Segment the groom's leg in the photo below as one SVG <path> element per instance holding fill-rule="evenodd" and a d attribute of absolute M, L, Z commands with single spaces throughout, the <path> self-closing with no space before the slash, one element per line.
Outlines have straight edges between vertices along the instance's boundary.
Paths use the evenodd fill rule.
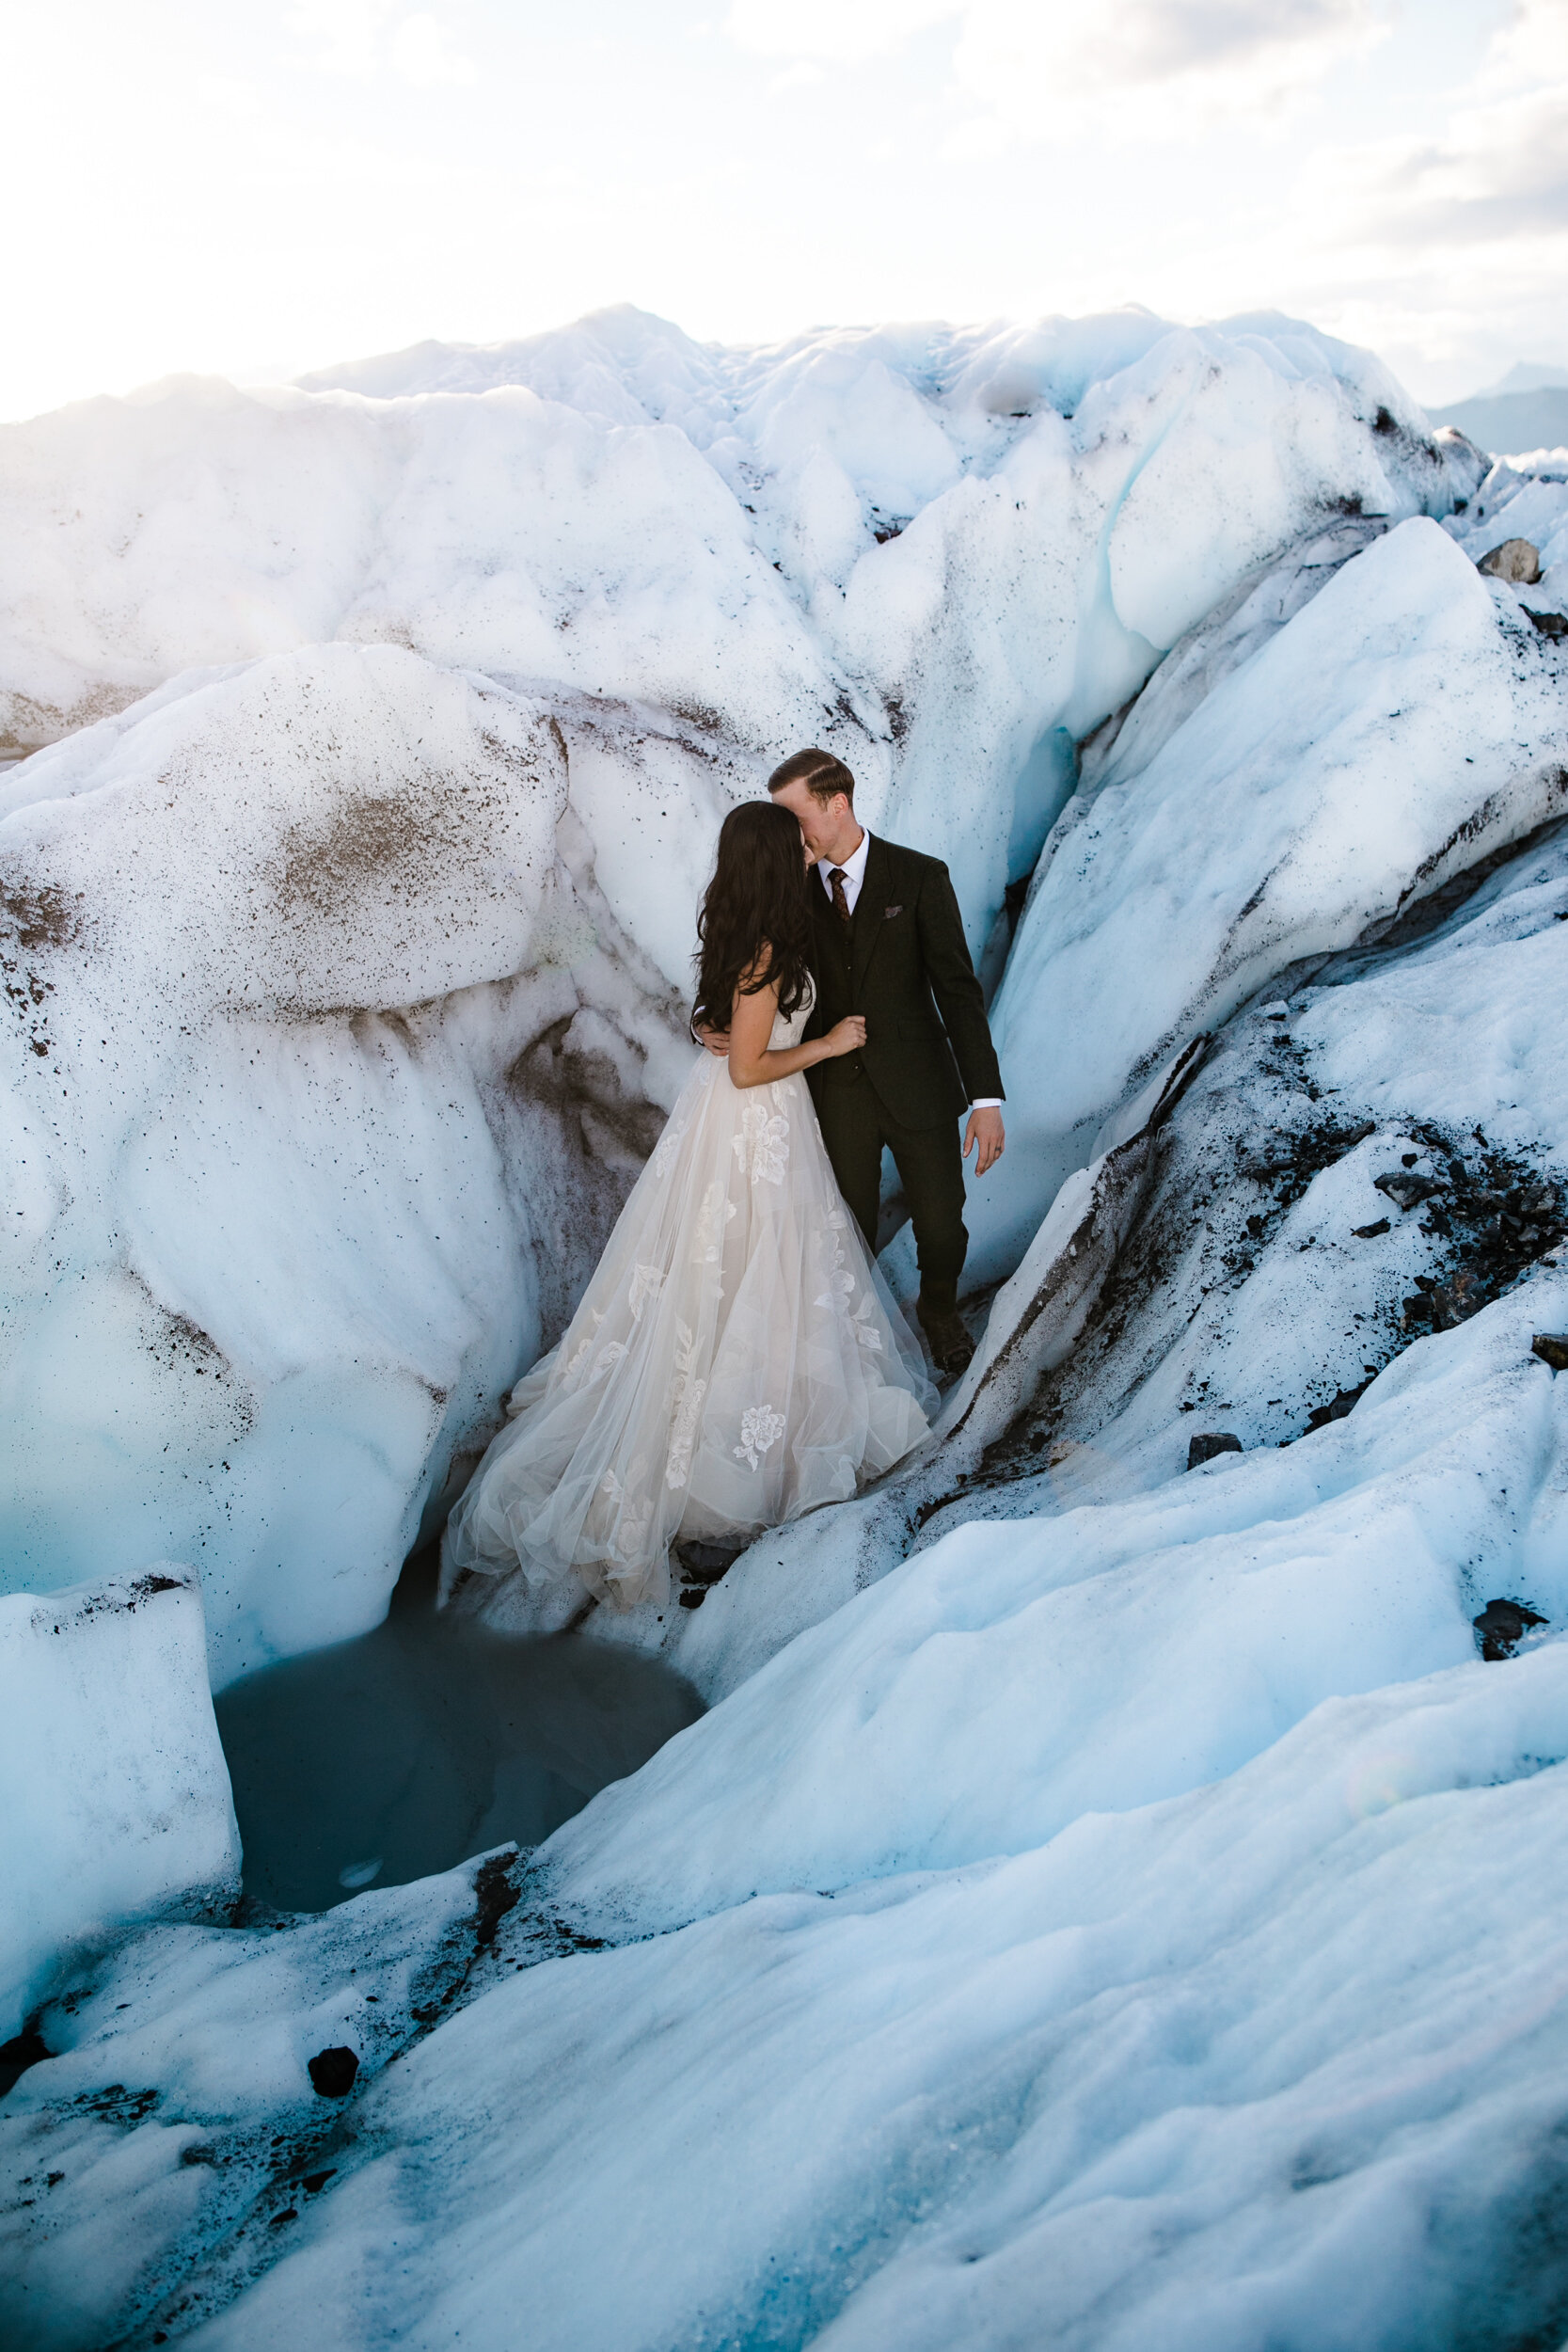
<path fill-rule="evenodd" d="M 885 1131 L 903 1185 L 916 1241 L 922 1310 L 935 1316 L 956 1312 L 958 1280 L 966 1256 L 968 1236 L 963 1220 L 964 1186 L 959 1136 L 957 1121 L 945 1120 L 938 1127 L 916 1129 L 889 1124 Z"/>
<path fill-rule="evenodd" d="M 879 1104 L 864 1078 L 839 1087 L 823 1087 L 816 1098 L 818 1121 L 832 1166 L 846 1201 L 861 1228 L 868 1248 L 874 1255 L 879 1207 L 882 1147 L 882 1124 Z"/>

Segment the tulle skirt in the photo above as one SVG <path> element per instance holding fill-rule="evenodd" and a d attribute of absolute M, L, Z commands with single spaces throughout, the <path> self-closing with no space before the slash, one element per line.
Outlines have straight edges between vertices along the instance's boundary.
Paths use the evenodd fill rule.
<path fill-rule="evenodd" d="M 669 1549 L 677 1536 L 732 1545 L 855 1491 L 905 1455 L 926 1434 L 937 1405 L 918 1345 L 896 1310 L 837 1188 L 803 1076 L 737 1090 L 723 1061 L 705 1055 L 692 1073 L 560 1345 L 517 1384 L 499 1432 L 450 1520 L 443 1549 L 443 1595 L 517 1629 L 552 1629 L 572 1621 L 589 1595 L 616 1607 L 670 1598 Z"/>

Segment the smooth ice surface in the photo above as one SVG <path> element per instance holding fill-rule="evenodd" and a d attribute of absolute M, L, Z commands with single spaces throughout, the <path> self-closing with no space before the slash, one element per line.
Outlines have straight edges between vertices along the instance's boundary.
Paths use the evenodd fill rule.
<path fill-rule="evenodd" d="M 79 1586 L 42 1599 L 17 1594 L 0 1600 L 0 2042 L 13 2036 L 71 1947 L 95 1939 L 135 1918 L 221 1912 L 238 1893 L 240 1850 L 229 1780 L 209 1696 L 199 1583 L 190 1569 L 163 1562 L 140 1576 Z"/>

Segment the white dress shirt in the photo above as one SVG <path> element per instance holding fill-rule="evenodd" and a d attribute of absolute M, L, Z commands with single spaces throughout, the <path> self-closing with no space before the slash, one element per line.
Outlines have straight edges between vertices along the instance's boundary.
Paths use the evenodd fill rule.
<path fill-rule="evenodd" d="M 832 897 L 832 873 L 842 873 L 844 893 L 850 914 L 854 912 L 863 881 L 871 837 L 868 831 L 863 829 L 861 840 L 854 852 L 838 866 L 830 859 L 818 860 L 816 867 L 824 889 L 831 901 Z M 971 1104 L 970 1108 L 1001 1107 L 1000 1098 L 978 1098 Z"/>
<path fill-rule="evenodd" d="M 849 912 L 853 914 L 863 884 L 871 838 L 867 831 L 863 830 L 859 846 L 841 866 L 836 866 L 831 859 L 817 861 L 817 869 L 824 888 L 831 900 L 832 896 L 831 875 L 836 871 L 842 872 L 844 879 L 843 886 Z"/>

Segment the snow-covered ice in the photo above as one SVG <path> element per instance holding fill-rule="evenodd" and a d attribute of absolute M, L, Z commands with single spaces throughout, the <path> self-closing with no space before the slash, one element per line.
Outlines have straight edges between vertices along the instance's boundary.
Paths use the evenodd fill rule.
<path fill-rule="evenodd" d="M 822 739 L 846 755 L 911 843 L 949 855 L 978 945 L 1012 874 L 1025 872 L 1068 780 L 1071 743 L 1129 696 L 1163 653 L 1256 565 L 1333 512 L 1447 512 L 1449 473 L 1418 412 L 1372 357 L 1277 315 L 1178 329 L 1141 312 L 969 332 L 938 326 L 830 332 L 749 352 L 700 345 L 646 314 L 623 310 L 483 356 L 429 348 L 277 392 L 184 379 L 0 430 L 0 741 L 27 745 L 131 701 L 182 670 L 335 639 L 407 645 L 434 661 L 688 713 L 766 771 L 784 745 Z"/>
<path fill-rule="evenodd" d="M 272 2275 L 193 2341 L 242 2352 L 312 2332 L 319 2342 L 508 2346 L 525 2312 L 531 2343 L 616 2352 L 627 2343 L 1105 2347 L 1428 2346 L 1472 2329 L 1484 2280 L 1491 2343 L 1520 2342 L 1560 2314 L 1562 2278 L 1528 2224 L 1560 2186 L 1558 2074 L 1567 2054 L 1560 1951 L 1565 1815 L 1556 1772 L 1568 1666 L 1560 1648 L 1495 1676 L 1472 1664 L 1372 1697 L 1334 1700 L 1221 1787 L 1127 1814 L 1085 1818 L 1041 1849 L 829 1896 L 806 1890 L 756 1899 L 672 1934 L 598 1957 L 547 1962 L 478 2002 L 415 2054 L 364 2107 L 355 2169 L 307 2213 Z"/>
<path fill-rule="evenodd" d="M 1167 649 L 1268 565 L 1342 518 L 1447 513 L 1457 462 L 1372 356 L 1274 314 L 1177 329 L 1140 310 L 1025 327 L 846 330 L 729 352 L 626 310 L 487 353 L 431 346 L 269 393 L 186 378 L 0 430 L 0 744 L 55 742 L 0 783 L 0 948 L 13 1017 L 0 1050 L 8 1211 L 0 1245 L 9 1581 L 39 1589 L 167 1552 L 201 1563 L 218 1673 L 372 1625 L 422 1518 L 493 1427 L 499 1396 L 562 1322 L 681 1075 L 692 908 L 722 811 L 800 740 L 825 740 L 851 760 L 870 819 L 949 859 L 974 946 L 994 972 L 1006 944 L 1005 888 L 1026 876 L 1076 777 L 1075 745 L 1135 692 Z M 1071 1159 L 1044 1141 L 1029 1043 L 1012 1056 L 1021 1141 L 976 1218 L 975 1279 L 1007 1270 Z M 1118 1031 L 1089 1093 L 1114 1102 L 1138 1040 Z M 1032 909 L 1022 958 L 1037 967 L 1047 921 Z"/>
<path fill-rule="evenodd" d="M 689 1056 L 666 977 L 620 930 L 597 883 L 590 837 L 608 762 L 652 794 L 673 749 L 601 711 L 579 724 L 581 810 L 568 803 L 567 738 L 554 710 L 396 648 L 333 644 L 182 681 L 27 761 L 0 790 L 9 942 L 0 1274 L 8 1579 L 35 1589 L 173 1552 L 200 1562 L 219 1676 L 373 1624 L 455 1446 L 483 1429 L 519 1370 L 560 1327 Z M 611 873 L 661 880 L 657 827 L 619 826 L 603 821 Z M 699 768 L 669 801 L 711 826 L 716 790 Z"/>
<path fill-rule="evenodd" d="M 690 911 L 721 814 L 799 739 L 827 739 L 863 775 L 868 817 L 949 859 L 996 994 L 1011 1149 L 972 1207 L 990 1326 L 932 1442 L 875 1492 L 753 1545 L 696 1611 L 633 1613 L 602 1631 L 664 1650 L 716 1705 L 539 1849 L 350 1900 L 322 1921 L 138 1926 L 126 1899 L 45 1985 L 38 2062 L 0 2107 L 6 2322 L 48 2352 L 167 2339 L 234 2352 L 640 2345 L 1062 2346 L 1065 2352 L 1520 2352 L 1568 2333 L 1561 2244 L 1568 1391 L 1530 1342 L 1568 1328 L 1568 866 L 1560 468 L 1493 465 L 1424 421 L 1375 361 L 1275 317 L 1175 330 L 1143 313 L 1009 330 L 879 329 L 726 353 L 625 311 L 515 346 L 416 348 L 261 397 L 182 383 L 0 432 L 0 645 L 18 741 L 93 720 L 0 786 L 9 1001 L 4 1307 L 19 1581 L 199 1560 L 218 1674 L 369 1624 L 521 1364 L 558 1327 L 680 1077 Z M 1541 1620 L 1514 1658 L 1483 1661 L 1472 1620 L 1502 1597 Z M 1541 548 L 1544 581 L 1519 590 L 1474 569 L 1503 535 Z M 359 2062 L 345 2098 L 313 2090 L 308 2060 L 339 2047 Z M 1189 1471 L 1191 1438 L 1239 1443 Z"/>
<path fill-rule="evenodd" d="M 1190 710 L 1182 709 L 1192 654 L 1172 655 L 1176 723 L 1168 732 L 1158 674 L 1143 725 L 1132 723 L 1056 823 L 1037 869 L 993 1016 L 1020 1149 L 980 1203 L 974 1274 L 999 1275 L 1014 1263 L 1063 1176 L 1086 1158 L 1096 1133 L 1129 1089 L 1301 958 L 1351 945 L 1374 924 L 1568 805 L 1568 721 L 1554 651 L 1433 523 L 1415 518 L 1354 554 L 1280 628 L 1256 642 L 1222 625 L 1229 660 Z"/>
<path fill-rule="evenodd" d="M 90 1943 L 137 1918 L 223 1915 L 237 1895 L 241 1850 L 209 1690 L 199 1582 L 190 1569 L 161 1562 L 140 1575 L 79 1586 L 39 1600 L 24 1594 L 0 1597 L 0 2042 L 12 2037 L 73 1946 Z"/>

